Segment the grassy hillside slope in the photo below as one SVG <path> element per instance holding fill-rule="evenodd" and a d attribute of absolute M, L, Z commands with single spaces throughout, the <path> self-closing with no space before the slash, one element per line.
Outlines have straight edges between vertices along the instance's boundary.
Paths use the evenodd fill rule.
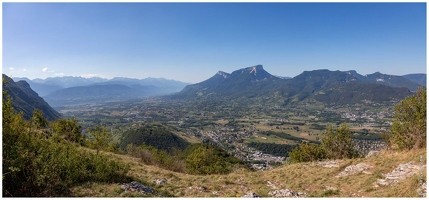
<path fill-rule="evenodd" d="M 279 167 L 271 170 L 254 172 L 241 169 L 236 169 L 233 173 L 226 175 L 191 175 L 164 170 L 154 166 L 145 165 L 137 159 L 128 156 L 109 153 L 111 157 L 125 163 L 129 163 L 131 168 L 128 174 L 134 180 L 154 188 L 155 192 L 154 197 L 162 196 L 177 197 L 240 197 L 249 192 L 253 192 L 263 197 L 271 197 L 270 191 L 286 189 L 305 193 L 305 197 L 419 197 L 417 191 L 421 183 L 426 183 L 426 167 L 416 174 L 393 185 L 375 187 L 374 183 L 379 179 L 385 178 L 383 174 L 390 173 L 401 164 L 412 162 L 416 165 L 426 165 L 426 149 L 402 152 L 381 151 L 378 155 L 368 158 L 348 159 L 335 161 L 338 167 L 327 168 L 319 165 L 315 162 L 291 164 Z M 72 188 L 72 195 L 79 197 L 122 197 L 145 196 L 136 192 L 125 192 L 118 183 L 111 184 L 97 183 L 90 183 Z M 335 177 L 347 167 L 361 163 L 365 163 L 373 167 L 359 173 L 343 177 Z M 167 184 L 157 185 L 151 181 L 157 179 L 165 179 Z"/>

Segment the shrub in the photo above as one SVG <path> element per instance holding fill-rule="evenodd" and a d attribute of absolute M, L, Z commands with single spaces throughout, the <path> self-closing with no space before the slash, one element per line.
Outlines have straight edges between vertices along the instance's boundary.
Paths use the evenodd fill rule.
<path fill-rule="evenodd" d="M 358 152 L 354 148 L 354 143 L 352 139 L 353 135 L 351 131 L 347 126 L 345 122 L 337 129 L 335 129 L 331 126 L 327 129 L 322 137 L 321 147 L 326 153 L 326 158 L 331 159 L 340 159 L 358 157 Z"/>
<path fill-rule="evenodd" d="M 322 137 L 322 141 L 320 145 L 303 143 L 299 146 L 294 149 L 288 154 L 292 161 L 293 162 L 306 162 L 319 160 L 326 159 L 340 159 L 357 157 L 359 156 L 358 152 L 354 148 L 354 143 L 352 139 L 352 133 L 345 123 L 344 123 L 337 129 L 331 126 L 327 129 Z"/>
<path fill-rule="evenodd" d="M 36 108 L 33 112 L 33 116 L 31 118 L 31 124 L 33 127 L 34 128 L 46 128 L 48 126 L 48 122 L 43 116 L 43 112 L 41 110 L 37 109 Z"/>
<path fill-rule="evenodd" d="M 193 149 L 186 157 L 185 161 L 186 165 L 186 169 L 188 173 L 195 174 L 224 174 L 229 173 L 238 165 L 242 164 L 240 160 L 228 154 L 224 151 L 216 147 L 205 144 L 201 144 L 203 145 L 192 146 L 189 148 Z"/>
<path fill-rule="evenodd" d="M 295 163 L 300 162 L 306 162 L 324 159 L 326 157 L 326 153 L 324 149 L 319 145 L 315 144 L 302 143 L 302 144 L 294 149 L 290 152 L 288 154 L 291 160 L 291 162 Z"/>
<path fill-rule="evenodd" d="M 414 95 L 402 100 L 399 104 L 395 106 L 395 113 L 392 126 L 390 130 L 391 132 L 388 138 L 388 144 L 392 149 L 403 150 L 417 149 L 421 148 L 426 147 L 426 88 L 420 87 Z"/>
<path fill-rule="evenodd" d="M 101 127 L 97 125 L 93 128 L 89 128 L 88 130 L 90 138 L 92 139 L 91 146 L 97 150 L 96 154 L 98 155 L 100 150 L 106 149 L 109 147 L 109 143 L 112 138 L 112 133 L 108 132 L 105 126 Z"/>
<path fill-rule="evenodd" d="M 78 123 L 77 119 L 73 118 L 69 119 L 63 119 L 61 118 L 51 123 L 52 130 L 56 133 L 59 134 L 67 140 L 73 142 L 80 143 L 82 144 L 84 140 L 83 141 L 83 137 L 81 134 L 81 127 Z"/>

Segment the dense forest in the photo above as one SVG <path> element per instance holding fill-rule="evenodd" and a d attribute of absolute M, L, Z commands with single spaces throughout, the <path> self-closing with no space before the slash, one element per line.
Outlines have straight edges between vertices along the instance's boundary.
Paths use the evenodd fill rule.
<path fill-rule="evenodd" d="M 126 131 L 122 134 L 121 143 L 120 141 L 119 147 L 124 150 L 128 144 L 132 144 L 136 146 L 140 146 L 141 144 L 145 144 L 170 153 L 175 149 L 180 150 L 184 150 L 189 144 L 187 141 L 181 138 L 169 131 L 161 125 L 152 123 L 153 124 L 148 124 L 142 127 L 137 128 Z"/>

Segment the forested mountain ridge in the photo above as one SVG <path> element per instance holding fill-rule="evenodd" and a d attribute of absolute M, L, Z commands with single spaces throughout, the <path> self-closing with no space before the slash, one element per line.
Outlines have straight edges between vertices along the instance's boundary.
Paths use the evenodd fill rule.
<path fill-rule="evenodd" d="M 14 82 L 11 78 L 4 74 L 3 75 L 3 89 L 10 95 L 12 100 L 12 104 L 15 110 L 19 112 L 24 112 L 24 118 L 29 119 L 33 114 L 33 110 L 37 109 L 41 110 L 46 118 L 50 120 L 54 120 L 58 119 L 61 115 L 56 111 L 42 98 L 33 90 L 27 82 L 23 81 Z"/>
<path fill-rule="evenodd" d="M 262 64 L 234 71 L 230 74 L 220 71 L 212 77 L 202 82 L 186 86 L 180 93 L 169 96 L 172 98 L 185 100 L 198 99 L 212 99 L 216 98 L 231 99 L 264 97 L 269 98 L 275 98 L 283 100 L 287 103 L 292 102 L 297 102 L 309 99 L 314 99 L 321 102 L 330 104 L 335 103 L 347 104 L 360 102 L 365 100 L 378 102 L 379 101 L 400 100 L 412 94 L 411 90 L 417 90 L 418 84 L 399 76 L 386 75 L 379 73 L 363 76 L 353 71 L 343 72 L 339 71 L 321 70 L 305 71 L 299 75 L 290 79 L 282 79 L 272 75 L 263 69 Z"/>
<path fill-rule="evenodd" d="M 370 83 L 374 83 L 395 87 L 406 87 L 411 90 L 413 91 L 417 91 L 419 85 L 422 85 L 417 82 L 415 82 L 407 78 L 409 76 L 398 76 L 383 74 L 379 72 L 376 72 L 372 74 L 368 74 L 363 76 L 359 74 L 356 71 L 352 70 L 346 73 L 350 73 L 359 80 L 365 82 Z"/>
<path fill-rule="evenodd" d="M 179 137 L 161 126 L 162 127 L 148 125 L 134 129 L 131 129 L 124 132 L 120 141 L 119 147 L 126 150 L 127 145 L 132 144 L 136 146 L 139 146 L 143 144 L 148 145 L 167 152 L 171 153 L 174 149 L 178 149 L 183 150 L 190 145 L 187 141 Z"/>
<path fill-rule="evenodd" d="M 420 85 L 425 86 L 426 86 L 426 74 L 421 73 L 417 73 L 415 74 L 411 74 L 403 75 L 402 77 L 406 78 Z"/>

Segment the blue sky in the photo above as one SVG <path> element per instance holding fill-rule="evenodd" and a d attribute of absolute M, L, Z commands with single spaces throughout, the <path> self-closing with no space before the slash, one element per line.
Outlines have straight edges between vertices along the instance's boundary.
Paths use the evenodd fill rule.
<path fill-rule="evenodd" d="M 241 68 L 262 64 L 265 70 L 275 75 L 294 77 L 304 71 L 323 69 L 346 71 L 355 70 L 362 75 L 378 72 L 395 75 L 402 75 L 412 73 L 426 73 L 426 3 L 2 3 L 3 73 L 14 77 L 43 78 L 55 76 L 81 76 L 100 75 L 106 78 L 121 77 L 143 78 L 150 77 L 160 77 L 194 83 L 208 79 L 220 70 L 228 73 Z"/>

